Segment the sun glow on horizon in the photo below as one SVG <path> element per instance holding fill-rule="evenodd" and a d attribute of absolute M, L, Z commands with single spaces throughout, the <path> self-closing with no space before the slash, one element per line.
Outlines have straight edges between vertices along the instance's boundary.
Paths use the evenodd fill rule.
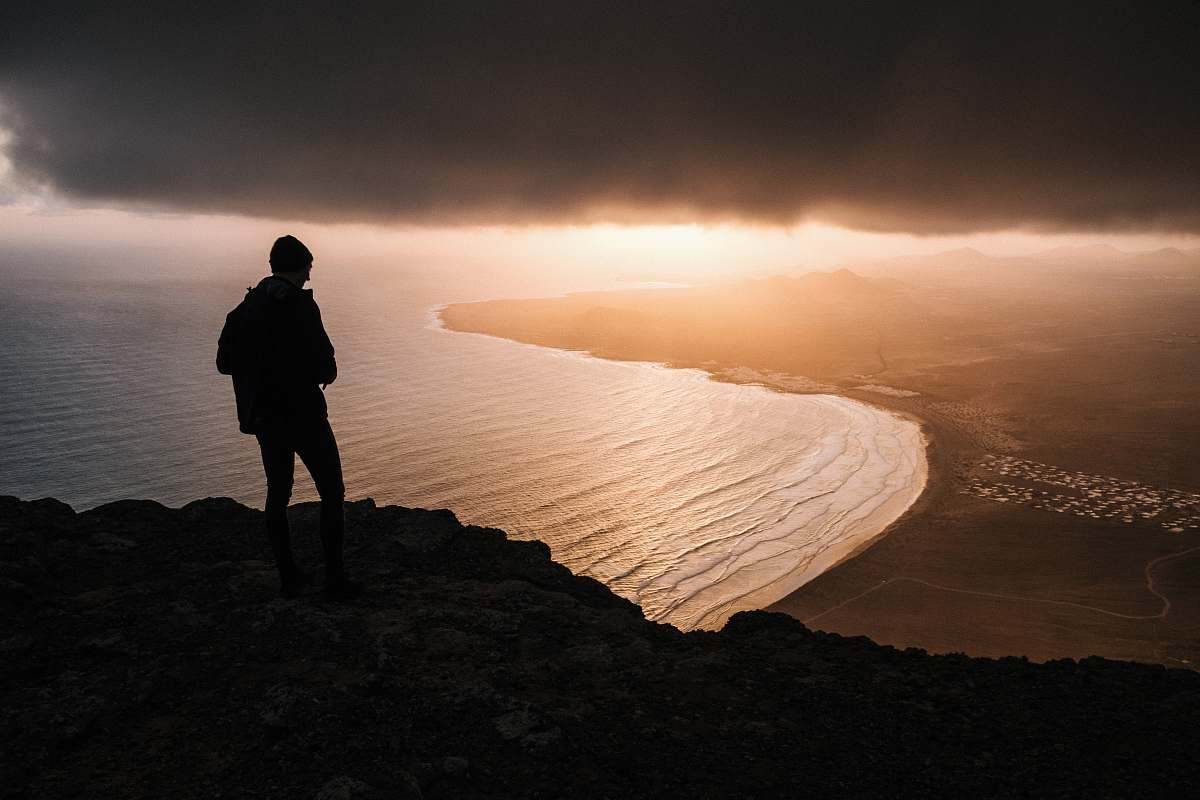
<path fill-rule="evenodd" d="M 0 204 L 0 248 L 80 253 L 105 266 L 119 265 L 132 274 L 143 268 L 121 254 L 137 255 L 157 269 L 186 269 L 189 263 L 264 263 L 269 242 L 284 232 L 299 236 L 326 262 L 382 268 L 400 264 L 410 268 L 461 271 L 514 268 L 578 271 L 624 281 L 695 281 L 825 269 L 896 256 L 930 254 L 967 246 L 995 256 L 1021 255 L 1060 246 L 1106 243 L 1127 251 L 1200 246 L 1200 236 L 1049 234 L 1020 231 L 933 237 L 901 233 L 867 233 L 809 221 L 792 227 L 694 223 L 629 225 L 608 223 L 559 226 L 392 227 L 361 224 L 322 224 L 221 215 L 157 213 L 101 208 L 82 208 L 63 203 L 18 203 Z"/>

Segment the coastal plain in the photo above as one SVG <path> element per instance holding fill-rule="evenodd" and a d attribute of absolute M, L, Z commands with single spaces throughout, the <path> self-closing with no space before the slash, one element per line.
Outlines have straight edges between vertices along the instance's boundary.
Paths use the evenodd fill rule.
<path fill-rule="evenodd" d="M 833 272 L 803 272 L 713 286 L 586 293 L 563 297 L 451 305 L 441 312 L 446 327 L 614 358 L 705 369 L 717 380 L 761 384 L 786 392 L 841 394 L 920 420 L 928 440 L 929 479 L 925 493 L 882 537 L 772 606 L 819 629 L 929 650 L 993 656 L 1020 654 L 1037 660 L 1095 655 L 1193 668 L 1200 662 L 1200 463 L 1195 460 L 1200 432 L 1200 253 L 1168 250 L 1142 254 L 1087 248 L 1000 259 L 969 250 L 861 264 Z"/>

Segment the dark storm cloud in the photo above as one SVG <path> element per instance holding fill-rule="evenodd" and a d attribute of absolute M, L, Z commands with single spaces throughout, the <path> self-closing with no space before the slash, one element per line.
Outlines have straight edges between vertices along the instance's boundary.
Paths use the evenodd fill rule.
<path fill-rule="evenodd" d="M 554 222 L 606 218 L 794 220 L 812 216 L 880 230 L 959 231 L 1012 226 L 1200 230 L 1200 67 L 1197 5 L 1108 7 L 951 3 L 883 7 L 876 3 L 396 3 L 245 4 L 222 8 L 209 4 L 33 4 L 0 12 L 0 113 L 12 136 L 8 151 L 20 174 L 84 200 L 322 220 Z"/>

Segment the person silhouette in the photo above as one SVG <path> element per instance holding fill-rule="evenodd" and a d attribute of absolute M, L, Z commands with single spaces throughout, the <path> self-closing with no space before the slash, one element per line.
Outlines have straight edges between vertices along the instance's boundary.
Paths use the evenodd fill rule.
<path fill-rule="evenodd" d="M 276 239 L 269 256 L 271 274 L 261 280 L 227 316 L 218 343 L 216 366 L 220 373 L 232 376 L 240 431 L 257 437 L 266 477 L 267 491 L 265 508 L 267 537 L 276 561 L 284 598 L 300 596 L 311 577 L 297 567 L 292 553 L 287 508 L 293 487 L 295 458 L 298 454 L 312 477 L 320 497 L 320 530 L 325 570 L 324 593 L 335 598 L 347 598 L 360 592 L 362 587 L 347 576 L 343 556 L 345 490 L 338 446 L 329 422 L 324 388 L 337 379 L 335 355 L 311 289 L 302 288 L 312 275 L 313 255 L 295 236 L 286 235 Z"/>

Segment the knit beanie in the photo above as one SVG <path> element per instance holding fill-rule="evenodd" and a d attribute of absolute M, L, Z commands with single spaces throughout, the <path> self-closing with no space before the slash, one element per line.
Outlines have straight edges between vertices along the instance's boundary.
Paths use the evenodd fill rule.
<path fill-rule="evenodd" d="M 285 235 L 275 241 L 270 251 L 269 260 L 272 272 L 296 272 L 306 268 L 313 262 L 313 255 L 303 243 L 292 235 Z"/>

